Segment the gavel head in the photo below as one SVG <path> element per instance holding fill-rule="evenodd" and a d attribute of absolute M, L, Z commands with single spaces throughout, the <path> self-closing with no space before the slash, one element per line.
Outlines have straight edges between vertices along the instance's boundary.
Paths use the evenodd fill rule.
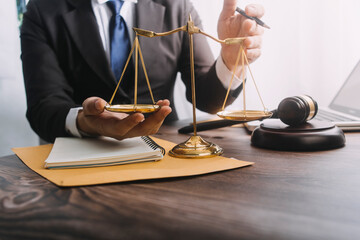
<path fill-rule="evenodd" d="M 318 109 L 317 103 L 314 99 L 309 96 L 305 95 L 295 96 L 286 98 L 280 102 L 277 111 L 278 116 L 282 122 L 288 125 L 292 126 L 296 126 L 304 123 L 309 120 L 310 120 L 316 116 Z"/>

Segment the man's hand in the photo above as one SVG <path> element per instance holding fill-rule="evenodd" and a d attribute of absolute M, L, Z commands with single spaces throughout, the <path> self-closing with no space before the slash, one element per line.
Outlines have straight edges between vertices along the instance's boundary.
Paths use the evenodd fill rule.
<path fill-rule="evenodd" d="M 101 136 L 108 136 L 120 140 L 128 138 L 155 134 L 159 129 L 167 115 L 171 113 L 171 109 L 169 106 L 170 102 L 167 100 L 161 100 L 156 103 L 161 106 L 160 110 L 154 113 L 145 119 L 144 115 L 140 113 L 129 114 L 121 113 L 115 113 L 103 110 L 107 102 L 101 98 L 93 97 L 86 99 L 83 103 L 83 111 L 80 111 L 77 117 L 77 126 L 79 130 L 90 135 Z"/>
<path fill-rule="evenodd" d="M 224 0 L 223 10 L 220 15 L 218 22 L 218 35 L 220 39 L 232 38 L 239 37 L 246 37 L 244 44 L 246 51 L 247 57 L 250 63 L 254 61 L 261 55 L 261 51 L 262 37 L 264 30 L 262 26 L 257 26 L 256 22 L 245 17 L 235 12 L 237 5 L 237 0 Z M 221 55 L 226 66 L 232 71 L 235 66 L 239 45 L 227 45 L 223 44 L 222 46 Z M 245 11 L 247 15 L 260 18 L 264 15 L 264 9 L 261 5 L 251 4 L 245 7 Z"/>

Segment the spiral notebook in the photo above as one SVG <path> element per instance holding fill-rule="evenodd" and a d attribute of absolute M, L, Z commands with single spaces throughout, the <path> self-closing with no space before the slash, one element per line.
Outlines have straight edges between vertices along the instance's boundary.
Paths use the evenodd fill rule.
<path fill-rule="evenodd" d="M 120 141 L 110 138 L 105 137 L 97 138 L 57 138 L 51 151 L 48 157 L 45 161 L 45 168 L 54 169 L 91 167 L 108 166 L 141 162 L 158 161 L 162 159 L 165 152 L 164 148 L 155 143 L 151 138 L 147 136 L 136 137 Z"/>

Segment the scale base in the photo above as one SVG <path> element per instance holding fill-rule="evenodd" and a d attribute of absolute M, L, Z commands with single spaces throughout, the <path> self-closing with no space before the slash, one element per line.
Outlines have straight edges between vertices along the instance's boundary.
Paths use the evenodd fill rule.
<path fill-rule="evenodd" d="M 333 149 L 343 147 L 345 144 L 345 137 L 343 131 L 337 127 L 333 123 L 314 120 L 312 120 L 307 123 L 297 126 L 291 127 L 283 123 L 278 119 L 267 119 L 257 128 L 252 132 L 251 141 L 253 145 L 258 147 L 276 150 L 293 151 L 313 151 Z"/>
<path fill-rule="evenodd" d="M 205 158 L 214 157 L 222 154 L 223 153 L 223 149 L 217 145 L 213 143 L 209 142 L 206 141 L 199 136 L 192 136 L 186 141 L 175 146 L 169 153 L 170 156 L 180 158 L 193 158 L 191 159 L 200 158 Z"/>

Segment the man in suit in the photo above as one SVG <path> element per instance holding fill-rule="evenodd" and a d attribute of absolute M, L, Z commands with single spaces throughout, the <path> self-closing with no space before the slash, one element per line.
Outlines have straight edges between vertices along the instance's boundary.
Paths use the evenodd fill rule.
<path fill-rule="evenodd" d="M 161 38 L 139 38 L 155 99 L 159 99 L 158 104 L 162 106 L 159 111 L 145 118 L 141 113 L 129 114 L 112 113 L 104 110 L 105 105 L 115 88 L 117 80 L 110 66 L 109 32 L 107 23 L 111 16 L 111 12 L 105 4 L 106 0 L 30 0 L 25 14 L 21 31 L 22 55 L 24 78 L 28 103 L 27 117 L 33 130 L 43 139 L 52 142 L 58 136 L 75 136 L 102 135 L 122 139 L 142 135 L 149 135 L 155 133 L 169 114 L 168 120 L 178 119 L 173 104 L 173 94 L 176 75 L 179 71 L 187 90 L 187 98 L 191 101 L 191 94 L 188 35 L 182 32 Z M 222 46 L 221 54 L 215 62 L 205 37 L 196 34 L 194 38 L 195 53 L 194 59 L 196 82 L 197 108 L 214 114 L 221 107 L 229 83 L 227 79 L 235 67 L 235 60 L 238 46 Z M 120 13 L 128 27 L 136 27 L 157 32 L 164 32 L 183 26 L 191 15 L 196 26 L 202 27 L 199 17 L 189 0 L 125 0 Z M 224 6 L 218 22 L 218 34 L 220 39 L 232 37 L 246 37 L 247 56 L 251 62 L 260 56 L 261 38 L 263 29 L 254 22 L 235 13 L 237 0 L 224 0 Z M 120 103 L 130 103 L 133 98 L 133 72 L 128 70 L 113 102 Z M 139 70 L 138 103 L 151 103 L 144 74 Z M 248 5 L 245 10 L 249 15 L 260 17 L 264 14 L 263 7 L 256 5 Z M 241 91 L 241 86 L 238 82 L 232 89 L 228 102 L 232 103 Z M 130 40 L 134 37 L 129 28 L 128 33 Z M 239 68 L 237 75 L 241 72 Z"/>

